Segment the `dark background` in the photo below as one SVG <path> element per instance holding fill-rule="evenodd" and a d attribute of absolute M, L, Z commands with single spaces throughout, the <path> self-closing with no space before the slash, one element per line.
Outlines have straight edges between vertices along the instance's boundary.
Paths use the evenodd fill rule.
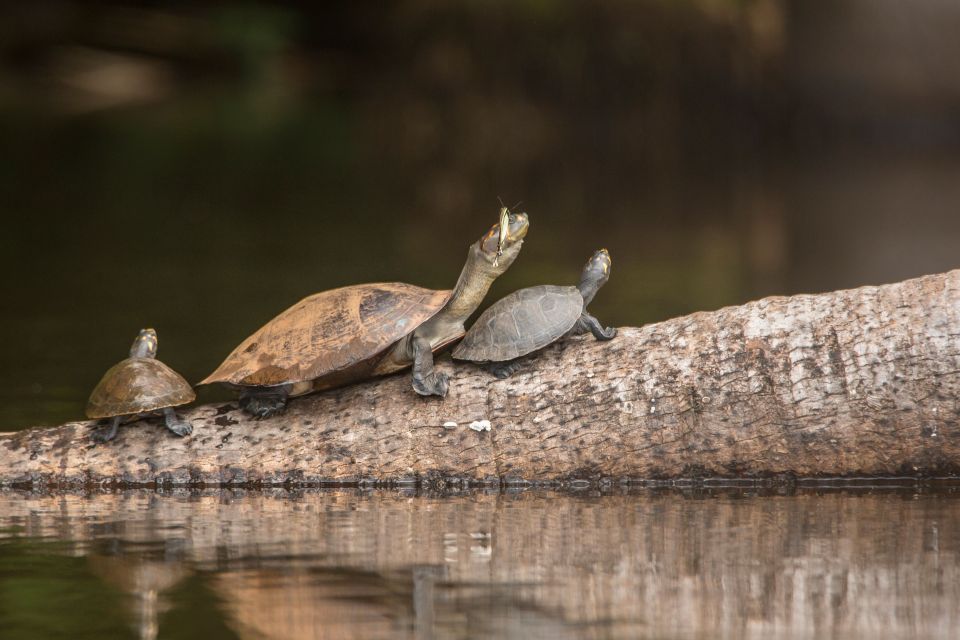
<path fill-rule="evenodd" d="M 524 285 L 573 282 L 591 251 L 606 245 L 614 258 L 612 279 L 591 308 L 606 324 L 635 325 L 766 296 L 882 283 L 957 267 L 960 236 L 960 5 L 950 0 L 733 0 L 546 2 L 542 0 L 354 3 L 52 2 L 37 0 L 0 8 L 0 210 L 5 221 L 0 256 L 3 303 L 0 430 L 80 418 L 86 396 L 106 368 L 123 357 L 140 326 L 155 326 L 161 338 L 160 357 L 194 382 L 209 373 L 240 340 L 298 298 L 327 288 L 366 281 L 399 280 L 437 288 L 453 286 L 468 246 L 495 221 L 500 198 L 530 213 L 531 232 L 518 262 L 497 283 L 487 302 Z"/>

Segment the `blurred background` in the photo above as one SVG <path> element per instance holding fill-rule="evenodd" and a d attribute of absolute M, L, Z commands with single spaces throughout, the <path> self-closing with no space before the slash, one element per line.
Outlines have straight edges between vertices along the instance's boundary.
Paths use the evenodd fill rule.
<path fill-rule="evenodd" d="M 609 0 L 587 3 L 534 0 L 348 3 L 30 1 L 0 8 L 0 210 L 5 221 L 0 256 L 3 299 L 0 431 L 79 418 L 89 391 L 108 367 L 123 358 L 141 326 L 158 328 L 161 358 L 194 382 L 205 376 L 241 340 L 275 314 L 310 292 L 367 281 L 398 280 L 441 289 L 454 285 L 468 246 L 497 220 L 498 198 L 531 214 L 531 231 L 520 258 L 488 296 L 487 303 L 523 285 L 573 283 L 590 252 L 606 245 L 614 258 L 612 278 L 591 309 L 606 324 L 637 325 L 762 297 L 882 283 L 960 267 L 960 4 L 950 0 Z"/>

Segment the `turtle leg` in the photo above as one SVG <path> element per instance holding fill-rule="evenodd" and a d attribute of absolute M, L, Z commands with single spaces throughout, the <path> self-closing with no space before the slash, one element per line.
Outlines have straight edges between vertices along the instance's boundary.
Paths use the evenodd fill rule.
<path fill-rule="evenodd" d="M 584 311 L 576 325 L 586 330 L 590 331 L 597 340 L 605 341 L 613 339 L 617 333 L 616 328 L 610 327 L 604 328 L 595 317 Z"/>
<path fill-rule="evenodd" d="M 178 417 L 175 411 L 172 408 L 168 407 L 163 409 L 165 424 L 168 429 L 177 435 L 183 437 L 191 434 L 193 430 L 192 424 L 189 422 Z"/>
<path fill-rule="evenodd" d="M 102 443 L 108 442 L 116 436 L 122 417 L 121 415 L 111 418 L 109 431 L 105 433 L 99 432 L 93 435 L 92 438 L 95 442 Z"/>
<path fill-rule="evenodd" d="M 245 390 L 240 395 L 239 402 L 242 409 L 247 413 L 257 419 L 267 418 L 281 413 L 285 410 L 289 394 L 289 386 L 284 386 Z"/>
<path fill-rule="evenodd" d="M 519 360 L 511 360 L 513 361 L 499 362 L 493 362 L 488 365 L 488 369 L 497 379 L 504 379 L 509 377 L 519 369 L 520 365 Z"/>
<path fill-rule="evenodd" d="M 583 320 L 582 315 L 576 322 L 572 328 L 568 331 L 567 336 L 573 336 L 582 335 L 590 331 L 589 330 Z"/>
<path fill-rule="evenodd" d="M 414 390 L 419 394 L 425 396 L 436 395 L 442 397 L 446 396 L 449 384 L 447 375 L 434 371 L 432 349 L 428 339 L 415 334 L 411 340 L 414 358 L 412 380 Z"/>

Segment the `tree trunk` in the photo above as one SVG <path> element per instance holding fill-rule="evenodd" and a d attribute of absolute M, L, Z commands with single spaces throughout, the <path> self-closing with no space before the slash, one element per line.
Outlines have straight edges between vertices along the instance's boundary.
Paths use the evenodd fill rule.
<path fill-rule="evenodd" d="M 95 446 L 90 440 L 96 426 L 88 421 L 0 435 L 0 484 L 69 485 L 349 483 L 432 480 L 486 482 L 719 477 L 955 474 L 960 468 L 960 276 L 959 270 L 888 285 L 816 295 L 776 297 L 636 328 L 623 328 L 612 342 L 598 342 L 589 336 L 570 339 L 530 358 L 513 377 L 500 382 L 479 368 L 441 358 L 438 368 L 455 376 L 446 399 L 420 398 L 411 390 L 408 373 L 293 400 L 284 416 L 257 422 L 246 418 L 233 403 L 200 406 L 182 413 L 194 423 L 194 435 L 176 439 L 159 425 L 127 424 L 113 442 Z"/>

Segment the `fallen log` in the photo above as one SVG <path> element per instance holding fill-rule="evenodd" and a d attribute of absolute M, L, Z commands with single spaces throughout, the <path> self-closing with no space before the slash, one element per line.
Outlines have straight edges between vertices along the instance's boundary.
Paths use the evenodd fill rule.
<path fill-rule="evenodd" d="M 395 482 L 453 479 L 463 483 L 701 477 L 953 475 L 960 469 L 960 270 L 889 285 L 814 295 L 776 297 L 636 328 L 623 328 L 612 342 L 598 342 L 589 337 L 573 338 L 527 360 L 515 376 L 500 382 L 479 368 L 440 358 L 438 368 L 455 376 L 446 399 L 418 398 L 404 376 L 394 376 L 294 400 L 283 416 L 260 421 L 249 420 L 233 403 L 199 406 L 183 413 L 194 423 L 194 435 L 179 440 L 157 426 L 128 425 L 111 444 L 93 445 L 94 423 L 79 422 L 0 435 L 0 484 L 37 486 L 301 484 Z"/>

